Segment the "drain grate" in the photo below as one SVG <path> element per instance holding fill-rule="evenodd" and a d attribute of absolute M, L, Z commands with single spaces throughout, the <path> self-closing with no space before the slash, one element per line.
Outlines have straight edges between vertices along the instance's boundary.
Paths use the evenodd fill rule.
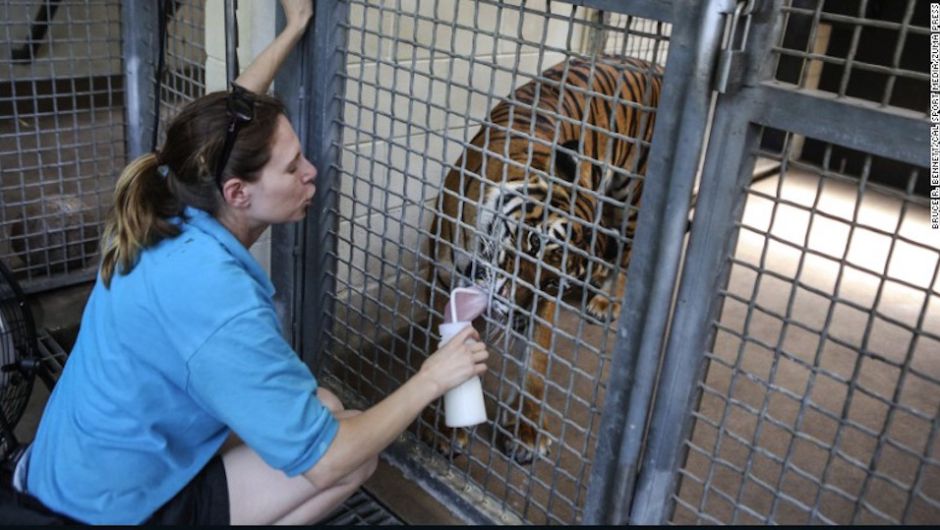
<path fill-rule="evenodd" d="M 335 526 L 358 525 L 370 525 L 374 526 L 385 525 L 404 525 L 403 521 L 393 514 L 389 510 L 370 494 L 360 489 L 349 498 L 336 512 L 323 522 L 324 525 Z"/>

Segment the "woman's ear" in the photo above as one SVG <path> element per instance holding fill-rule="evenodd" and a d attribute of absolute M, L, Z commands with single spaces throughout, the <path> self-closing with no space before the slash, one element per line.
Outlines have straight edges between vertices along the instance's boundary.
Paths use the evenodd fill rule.
<path fill-rule="evenodd" d="M 226 180 L 222 187 L 222 192 L 225 202 L 229 205 L 235 208 L 245 208 L 251 205 L 251 195 L 249 187 L 245 181 L 237 177 Z"/>

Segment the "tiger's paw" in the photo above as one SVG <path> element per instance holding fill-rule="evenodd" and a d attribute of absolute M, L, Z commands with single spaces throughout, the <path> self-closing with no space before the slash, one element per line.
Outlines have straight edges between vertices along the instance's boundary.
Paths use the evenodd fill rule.
<path fill-rule="evenodd" d="M 504 450 L 505 454 L 521 465 L 527 465 L 533 463 L 536 458 L 550 456 L 551 448 L 551 440 L 544 436 L 540 437 L 533 435 L 534 438 L 526 437 L 520 437 L 520 439 L 507 439 L 504 443 Z"/>
<path fill-rule="evenodd" d="M 521 465 L 531 464 L 538 457 L 546 457 L 550 455 L 551 441 L 549 437 L 545 435 L 539 436 L 539 431 L 524 419 L 518 428 L 518 436 L 504 435 L 501 445 L 505 454 Z M 516 420 L 512 419 L 504 425 L 509 433 L 515 432 Z"/>
<path fill-rule="evenodd" d="M 618 320 L 621 309 L 621 303 L 612 301 L 608 297 L 603 294 L 597 294 L 592 297 L 587 306 L 587 311 L 590 316 L 602 323 L 612 322 Z"/>
<path fill-rule="evenodd" d="M 445 429 L 444 436 L 438 438 L 438 443 L 437 448 L 440 453 L 446 456 L 456 457 L 465 453 L 469 445 L 469 432 L 464 429 Z"/>
<path fill-rule="evenodd" d="M 456 457 L 465 453 L 469 444 L 469 432 L 464 429 L 452 429 L 444 427 L 441 431 L 432 433 L 428 432 L 422 437 L 427 444 L 432 446 L 437 452 L 445 456 L 452 457 Z"/>

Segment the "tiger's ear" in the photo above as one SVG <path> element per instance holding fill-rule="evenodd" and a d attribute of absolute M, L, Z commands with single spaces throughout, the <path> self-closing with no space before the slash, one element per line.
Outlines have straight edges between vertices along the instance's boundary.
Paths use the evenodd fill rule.
<path fill-rule="evenodd" d="M 555 175 L 560 178 L 570 183 L 577 180 L 578 158 L 576 155 L 561 149 L 555 149 Z M 576 153 L 578 152 L 579 140 L 572 140 L 559 145 L 561 147 Z"/>

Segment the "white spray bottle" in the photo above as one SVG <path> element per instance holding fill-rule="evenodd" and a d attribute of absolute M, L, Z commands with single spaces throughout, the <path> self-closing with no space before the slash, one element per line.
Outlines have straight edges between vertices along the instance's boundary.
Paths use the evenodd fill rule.
<path fill-rule="evenodd" d="M 473 376 L 467 381 L 445 393 L 444 397 L 445 415 L 445 422 L 448 427 L 470 427 L 487 421 L 480 376 Z M 439 328 L 441 339 L 439 346 L 445 344 L 466 327 L 486 309 L 487 297 L 485 293 L 475 288 L 456 288 L 452 291 L 444 313 L 444 322 Z"/>

